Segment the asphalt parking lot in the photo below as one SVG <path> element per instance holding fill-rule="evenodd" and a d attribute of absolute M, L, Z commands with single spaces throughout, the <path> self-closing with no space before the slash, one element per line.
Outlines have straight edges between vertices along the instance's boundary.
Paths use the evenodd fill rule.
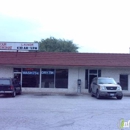
<path fill-rule="evenodd" d="M 0 96 L 0 129 L 3 130 L 119 130 L 120 120 L 122 118 L 126 121 L 130 120 L 130 96 L 125 96 L 122 100 L 118 100 L 114 98 L 108 99 L 103 99 L 97 100 L 96 98 L 92 97 L 89 95 L 69 95 L 47 94 L 43 94 L 37 93 L 27 94 L 23 93 L 22 95 L 19 95 L 14 98 L 10 97 L 6 97 Z M 126 128 L 126 129 L 130 129 L 130 128 Z"/>

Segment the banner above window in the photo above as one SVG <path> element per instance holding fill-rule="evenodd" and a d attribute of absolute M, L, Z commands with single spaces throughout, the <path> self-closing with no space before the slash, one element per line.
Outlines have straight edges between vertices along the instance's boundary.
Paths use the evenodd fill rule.
<path fill-rule="evenodd" d="M 38 43 L 30 42 L 0 42 L 0 50 L 38 50 Z"/>

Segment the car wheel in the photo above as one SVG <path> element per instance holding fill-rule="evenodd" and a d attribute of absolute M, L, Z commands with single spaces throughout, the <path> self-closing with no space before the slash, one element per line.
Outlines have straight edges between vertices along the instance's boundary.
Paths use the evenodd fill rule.
<path fill-rule="evenodd" d="M 20 88 L 20 92 L 19 90 L 18 95 L 21 95 L 22 94 L 22 90 Z"/>
<path fill-rule="evenodd" d="M 92 90 L 91 92 L 91 97 L 94 97 Z"/>
<path fill-rule="evenodd" d="M 123 96 L 117 96 L 117 99 L 122 99 Z"/>
<path fill-rule="evenodd" d="M 99 99 L 100 99 L 100 95 L 98 89 L 96 93 L 96 98 Z"/>
<path fill-rule="evenodd" d="M 16 91 L 14 90 L 12 94 L 12 97 L 15 97 L 16 95 Z"/>

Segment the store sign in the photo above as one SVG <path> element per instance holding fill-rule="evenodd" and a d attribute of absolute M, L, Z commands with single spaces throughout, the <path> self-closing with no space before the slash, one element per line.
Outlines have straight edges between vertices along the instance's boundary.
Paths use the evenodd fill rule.
<path fill-rule="evenodd" d="M 45 74 L 50 74 L 48 75 L 54 74 L 54 71 L 43 71 L 40 73 Z"/>
<path fill-rule="evenodd" d="M 39 72 L 35 71 L 23 71 L 22 74 L 27 75 L 39 75 Z"/>
<path fill-rule="evenodd" d="M 39 75 L 40 73 L 40 69 L 32 68 L 23 68 L 22 74 L 27 75 Z"/>
<path fill-rule="evenodd" d="M 0 50 L 38 50 L 38 43 L 28 42 L 0 42 Z"/>

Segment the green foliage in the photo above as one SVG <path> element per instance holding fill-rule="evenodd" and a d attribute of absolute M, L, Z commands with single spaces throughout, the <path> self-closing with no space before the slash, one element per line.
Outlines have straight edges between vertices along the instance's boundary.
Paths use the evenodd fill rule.
<path fill-rule="evenodd" d="M 49 52 L 78 52 L 78 49 L 79 47 L 71 41 L 70 40 L 58 39 L 57 39 L 53 37 L 49 37 L 51 38 L 43 39 L 39 42 L 39 49 L 40 51 Z"/>

